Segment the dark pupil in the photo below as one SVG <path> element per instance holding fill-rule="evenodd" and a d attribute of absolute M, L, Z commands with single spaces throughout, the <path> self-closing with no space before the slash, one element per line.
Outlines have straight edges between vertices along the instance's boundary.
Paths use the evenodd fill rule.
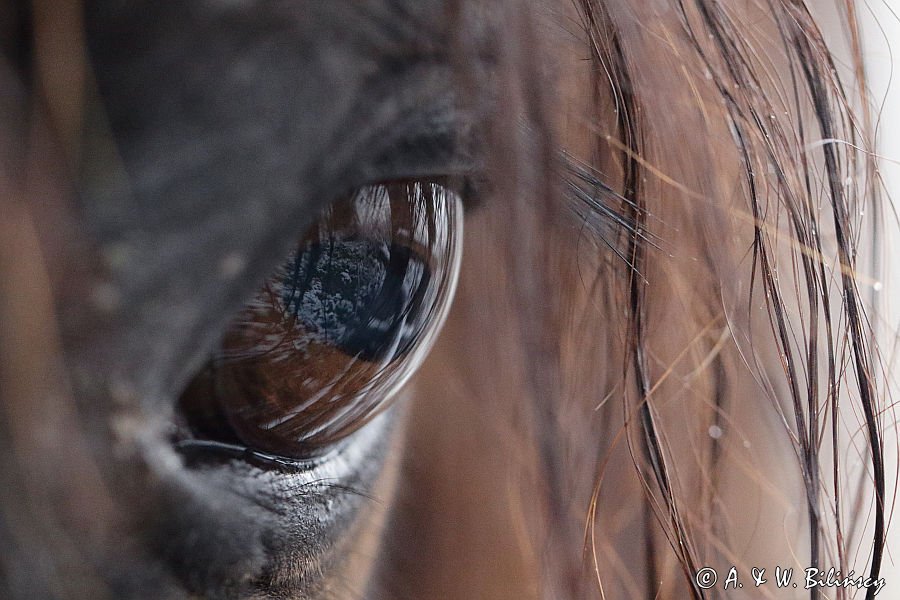
<path fill-rule="evenodd" d="M 430 277 L 427 265 L 406 246 L 366 240 L 332 238 L 324 242 L 310 242 L 298 251 L 284 282 L 282 298 L 287 316 L 292 317 L 320 342 L 336 346 L 348 355 L 370 361 L 400 356 L 407 352 L 415 340 L 419 330 L 416 321 Z"/>

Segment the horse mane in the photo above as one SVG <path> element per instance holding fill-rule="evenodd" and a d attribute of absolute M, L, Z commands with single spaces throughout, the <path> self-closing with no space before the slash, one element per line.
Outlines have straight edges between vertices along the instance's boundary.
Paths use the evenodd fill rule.
<path fill-rule="evenodd" d="M 817 16 L 802 2 L 770 0 L 739 7 L 708 0 L 675 0 L 649 3 L 580 1 L 537 12 L 535 20 L 502 18 L 511 44 L 498 53 L 504 98 L 488 139 L 495 198 L 470 216 L 465 250 L 489 265 L 465 273 L 447 338 L 422 379 L 457 379 L 460 386 L 447 403 L 472 417 L 497 422 L 469 458 L 497 452 L 519 466 L 516 496 L 488 481 L 474 498 L 498 497 L 490 518 L 530 542 L 514 549 L 507 568 L 534 574 L 522 587 L 565 597 L 711 597 L 694 579 L 699 569 L 711 565 L 720 573 L 762 565 L 851 570 L 878 580 L 885 549 L 884 378 L 870 318 L 877 259 L 867 244 L 878 238 L 882 200 L 873 157 L 872 126 L 853 3 L 841 4 L 837 13 L 847 37 L 827 43 Z M 499 339 L 468 345 L 485 329 L 502 333 Z M 458 560 L 446 549 L 436 561 L 451 570 Z M 475 569 L 473 589 L 492 577 Z"/>

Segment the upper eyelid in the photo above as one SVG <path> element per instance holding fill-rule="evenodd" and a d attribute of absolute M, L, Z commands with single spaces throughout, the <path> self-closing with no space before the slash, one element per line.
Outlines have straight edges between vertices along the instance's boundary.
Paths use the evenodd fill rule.
<path fill-rule="evenodd" d="M 483 116 L 458 108 L 452 68 L 429 53 L 417 64 L 413 54 L 363 80 L 344 72 L 338 86 L 315 94 L 311 86 L 335 84 L 310 77 L 303 83 L 308 95 L 294 95 L 298 81 L 272 91 L 289 97 L 238 97 L 231 103 L 227 77 L 204 72 L 199 82 L 178 72 L 194 63 L 153 70 L 140 49 L 125 54 L 109 39 L 91 44 L 91 63 L 97 75 L 97 99 L 112 139 L 96 139 L 121 158 L 118 185 L 106 186 L 110 180 L 102 171 L 80 191 L 80 215 L 96 249 L 97 279 L 87 282 L 84 300 L 69 306 L 74 322 L 100 319 L 105 327 L 78 336 L 68 348 L 73 363 L 83 365 L 87 377 L 102 381 L 115 372 L 152 411 L 167 408 L 233 315 L 290 250 L 293 243 L 330 199 L 351 188 L 386 180 L 439 176 L 464 177 L 480 171 L 475 133 Z M 294 72 L 302 80 L 304 56 L 279 56 L 285 64 L 261 65 L 257 74 Z M 208 160 L 194 160 L 189 170 L 174 160 L 177 146 L 203 148 L 212 143 Z M 233 123 L 245 123 L 249 117 L 260 119 L 271 128 L 243 128 L 251 134 L 229 137 Z M 91 298 L 111 293 L 118 299 L 113 311 L 96 307 Z M 348 120 L 336 120 L 335 113 L 349 106 L 363 107 Z M 285 113 L 274 115 L 253 106 L 264 100 Z M 201 87 L 171 89 L 182 78 Z M 86 158 L 105 160 L 87 148 Z M 342 39 L 353 56 L 352 38 Z M 297 69 L 285 71 L 285 65 L 297 60 Z M 316 133 L 313 140 L 303 139 L 303 131 Z M 213 54 L 218 50 L 212 46 L 198 49 Z M 361 140 L 360 126 L 369 133 Z"/>

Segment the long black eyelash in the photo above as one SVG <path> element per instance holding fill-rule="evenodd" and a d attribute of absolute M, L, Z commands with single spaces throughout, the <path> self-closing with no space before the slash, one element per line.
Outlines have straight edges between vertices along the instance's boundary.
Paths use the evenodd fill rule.
<path fill-rule="evenodd" d="M 622 237 L 635 236 L 654 248 L 662 250 L 659 237 L 638 226 L 635 220 L 636 215 L 645 215 L 646 211 L 631 200 L 617 192 L 604 182 L 601 174 L 589 165 L 564 152 L 562 156 L 564 192 L 574 212 L 608 248 L 630 268 L 635 269 L 636 265 L 632 264 L 621 245 Z"/>

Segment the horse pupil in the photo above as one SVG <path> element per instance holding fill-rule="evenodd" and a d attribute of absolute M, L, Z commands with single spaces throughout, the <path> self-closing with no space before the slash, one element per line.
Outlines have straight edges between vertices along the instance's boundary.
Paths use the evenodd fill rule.
<path fill-rule="evenodd" d="M 296 254 L 283 286 L 283 301 L 288 314 L 295 317 L 319 341 L 334 345 L 347 355 L 369 361 L 376 361 L 391 355 L 397 357 L 406 353 L 416 339 L 417 329 L 414 324 L 430 279 L 428 266 L 406 246 L 366 240 L 331 239 L 325 243 L 317 242 L 309 243 Z"/>

